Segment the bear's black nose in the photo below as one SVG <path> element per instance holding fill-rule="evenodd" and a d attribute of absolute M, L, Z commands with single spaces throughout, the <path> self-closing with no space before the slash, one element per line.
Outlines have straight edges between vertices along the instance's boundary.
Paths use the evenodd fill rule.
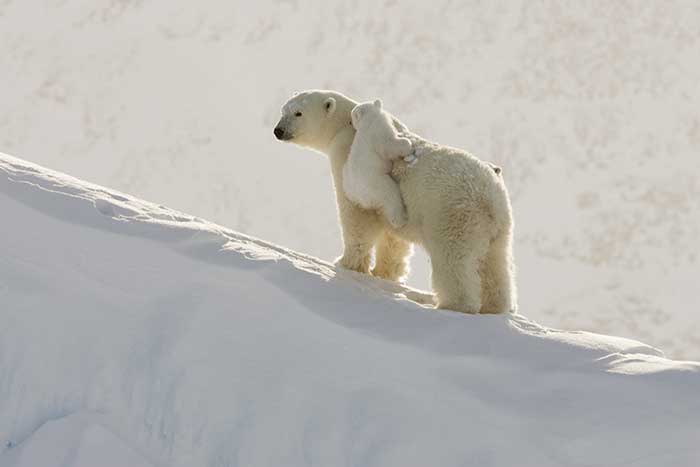
<path fill-rule="evenodd" d="M 284 131 L 282 128 L 276 127 L 273 132 L 274 132 L 275 137 L 278 139 L 282 139 L 284 135 Z"/>

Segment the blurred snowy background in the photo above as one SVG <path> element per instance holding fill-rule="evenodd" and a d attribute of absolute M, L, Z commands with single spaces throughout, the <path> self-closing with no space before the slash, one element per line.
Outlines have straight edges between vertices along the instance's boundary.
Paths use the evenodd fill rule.
<path fill-rule="evenodd" d="M 323 156 L 275 141 L 271 133 L 282 103 L 295 90 L 330 87 L 358 99 L 383 98 L 387 108 L 423 137 L 465 149 L 502 166 L 514 202 L 521 313 L 549 326 L 615 334 L 640 339 L 676 358 L 700 358 L 700 145 L 700 1 L 497 2 L 485 1 L 280 1 L 276 2 L 139 0 L 0 0 L 0 151 L 208 219 L 241 231 L 330 261 L 342 251 L 328 164 Z M 422 253 L 414 258 L 410 284 L 428 288 L 428 261 Z"/>

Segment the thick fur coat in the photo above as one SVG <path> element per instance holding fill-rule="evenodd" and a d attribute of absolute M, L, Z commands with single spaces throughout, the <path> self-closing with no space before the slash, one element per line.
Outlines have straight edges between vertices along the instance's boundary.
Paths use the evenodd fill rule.
<path fill-rule="evenodd" d="M 351 113 L 357 102 L 337 92 L 313 90 L 296 94 L 282 107 L 282 116 L 274 131 L 276 138 L 314 149 L 327 155 L 330 161 L 343 236 L 344 250 L 336 264 L 363 273 L 369 272 L 374 249 L 376 259 L 372 274 L 391 280 L 399 280 L 406 275 L 413 242 L 422 245 L 430 255 L 432 267 L 431 278 L 438 307 L 469 313 L 502 313 L 516 310 L 516 294 L 512 246 L 513 221 L 508 193 L 499 170 L 463 151 L 429 142 L 409 131 L 407 127 L 394 118 L 394 124 L 400 135 L 410 140 L 418 158 L 412 164 L 397 160 L 393 165 L 392 176 L 398 182 L 409 220 L 404 227 L 394 230 L 379 211 L 365 209 L 348 199 L 343 188 L 343 169 L 348 158 L 355 134 L 351 119 Z"/>

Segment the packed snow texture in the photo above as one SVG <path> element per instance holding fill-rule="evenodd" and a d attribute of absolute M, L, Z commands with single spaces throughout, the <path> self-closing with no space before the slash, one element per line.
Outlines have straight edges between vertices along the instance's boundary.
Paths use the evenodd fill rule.
<path fill-rule="evenodd" d="M 83 0 L 43 1 L 1 0 L 0 13 L 0 150 L 185 211 L 330 261 L 341 253 L 329 167 L 323 157 L 275 141 L 272 132 L 281 105 L 296 89 L 332 88 L 364 101 L 380 96 L 388 109 L 425 138 L 466 149 L 501 166 L 512 196 L 516 223 L 515 252 L 520 274 L 520 303 L 536 320 L 562 328 L 591 330 L 641 338 L 679 358 L 700 359 L 700 326 L 697 291 L 700 268 L 700 59 L 700 2 L 680 0 L 657 2 L 583 2 L 364 1 L 311 0 L 254 2 L 162 0 L 133 1 Z M 418 253 L 410 283 L 426 289 L 428 272 L 426 256 Z"/>
<path fill-rule="evenodd" d="M 429 295 L 363 275 L 335 270 L 330 264 L 214 225 L 201 219 L 78 180 L 5 155 L 0 155 L 0 211 L 4 218 L 0 262 L 0 467 L 124 465 L 137 466 L 488 466 L 697 466 L 700 461 L 700 363 L 667 360 L 653 347 L 628 339 L 545 328 L 520 315 L 481 316 L 434 310 L 408 299 L 427 302 Z"/>
<path fill-rule="evenodd" d="M 77 412 L 54 420 L 47 421 L 20 445 L 9 450 L 4 455 L 0 455 L 0 462 L 2 466 L 25 467 L 154 467 L 122 440 L 102 425 L 100 414 Z"/>

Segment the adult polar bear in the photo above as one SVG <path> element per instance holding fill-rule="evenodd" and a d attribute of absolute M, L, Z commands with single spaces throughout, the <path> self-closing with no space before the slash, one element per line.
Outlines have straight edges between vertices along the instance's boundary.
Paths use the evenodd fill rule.
<path fill-rule="evenodd" d="M 296 94 L 282 107 L 282 116 L 274 131 L 276 137 L 326 154 L 330 160 L 343 236 L 344 253 L 336 262 L 342 267 L 364 273 L 369 273 L 372 249 L 376 249 L 374 275 L 391 280 L 399 280 L 408 273 L 408 260 L 412 251 L 411 243 L 421 244 L 428 251 L 432 266 L 431 280 L 438 307 L 469 313 L 498 313 L 515 311 L 516 304 L 512 250 L 512 217 L 509 197 L 502 179 L 491 166 L 460 150 L 431 143 L 411 133 L 405 125 L 394 119 L 397 131 L 411 140 L 418 157 L 412 164 L 396 161 L 391 174 L 398 182 L 408 215 L 408 223 L 400 229 L 393 229 L 377 211 L 363 209 L 347 199 L 343 189 L 343 170 L 355 133 L 351 120 L 351 112 L 357 102 L 337 92 L 321 90 L 311 90 Z"/>

